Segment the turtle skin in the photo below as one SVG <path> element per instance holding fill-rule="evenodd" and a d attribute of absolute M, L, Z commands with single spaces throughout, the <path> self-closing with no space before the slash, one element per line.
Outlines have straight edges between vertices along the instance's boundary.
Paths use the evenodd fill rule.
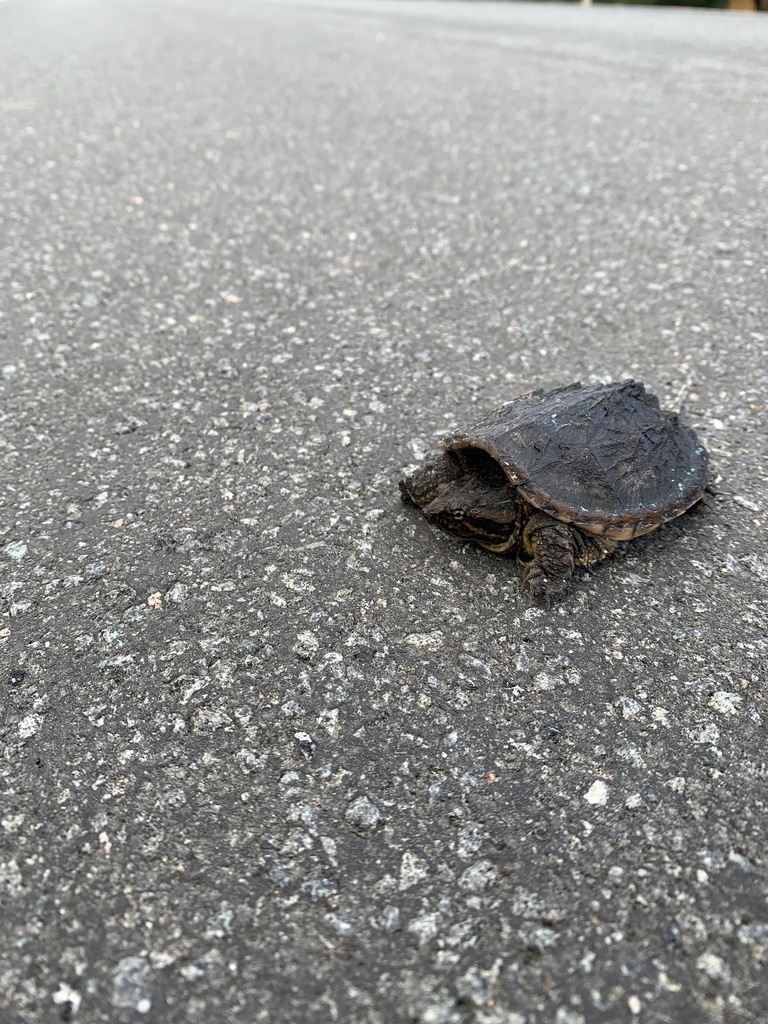
<path fill-rule="evenodd" d="M 440 451 L 399 483 L 403 500 L 419 506 L 428 521 L 447 532 L 496 552 L 527 559 L 521 588 L 533 599 L 548 602 L 566 592 L 575 567 L 600 561 L 615 550 L 616 544 L 644 534 L 687 511 L 704 497 L 710 476 L 707 453 L 691 428 L 679 421 L 678 414 L 661 409 L 658 400 L 640 382 L 626 381 L 588 386 L 574 384 L 549 391 L 537 390 L 499 407 L 468 429 L 445 437 Z"/>

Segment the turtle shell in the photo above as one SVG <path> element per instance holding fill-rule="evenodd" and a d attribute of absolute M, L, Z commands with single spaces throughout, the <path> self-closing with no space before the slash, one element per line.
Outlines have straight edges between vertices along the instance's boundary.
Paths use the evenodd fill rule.
<path fill-rule="evenodd" d="M 676 413 L 661 410 L 657 398 L 634 379 L 616 383 L 587 386 L 576 384 L 546 392 L 539 389 L 493 411 L 467 431 L 445 437 L 442 448 L 455 452 L 462 462 L 471 465 L 473 448 L 486 452 L 499 463 L 511 483 L 530 504 L 561 521 L 610 539 L 623 540 L 642 534 L 679 515 L 700 500 L 709 478 L 707 453 L 692 430 L 680 422 Z"/>

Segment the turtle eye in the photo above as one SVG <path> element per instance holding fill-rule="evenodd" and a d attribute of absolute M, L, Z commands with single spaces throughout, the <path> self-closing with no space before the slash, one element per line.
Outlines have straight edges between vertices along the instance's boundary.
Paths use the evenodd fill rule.
<path fill-rule="evenodd" d="M 466 514 L 463 509 L 454 509 L 453 515 L 455 520 L 460 521 L 464 519 Z"/>

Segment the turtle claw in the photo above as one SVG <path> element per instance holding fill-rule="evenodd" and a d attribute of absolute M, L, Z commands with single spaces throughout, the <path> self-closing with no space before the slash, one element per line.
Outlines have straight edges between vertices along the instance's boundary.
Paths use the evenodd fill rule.
<path fill-rule="evenodd" d="M 567 580 L 548 577 L 543 568 L 536 561 L 530 561 L 524 571 L 520 589 L 521 593 L 526 594 L 531 604 L 543 604 L 548 610 L 551 606 L 552 598 L 557 599 L 566 594 L 569 588 Z"/>

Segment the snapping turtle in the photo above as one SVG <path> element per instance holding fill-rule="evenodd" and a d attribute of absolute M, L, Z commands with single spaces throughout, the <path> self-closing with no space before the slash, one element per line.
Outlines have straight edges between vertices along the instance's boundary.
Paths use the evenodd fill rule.
<path fill-rule="evenodd" d="M 549 600 L 566 592 L 574 567 L 600 561 L 615 550 L 616 542 L 642 535 L 683 513 L 703 498 L 709 480 L 708 455 L 692 430 L 680 422 L 676 413 L 661 410 L 657 399 L 642 384 L 631 380 L 585 387 L 578 383 L 550 391 L 537 390 L 502 406 L 466 430 L 447 436 L 441 443 L 442 451 L 400 482 L 403 500 L 421 507 L 426 520 L 456 537 L 473 541 L 494 552 L 527 557 L 521 589 L 533 599 Z"/>

